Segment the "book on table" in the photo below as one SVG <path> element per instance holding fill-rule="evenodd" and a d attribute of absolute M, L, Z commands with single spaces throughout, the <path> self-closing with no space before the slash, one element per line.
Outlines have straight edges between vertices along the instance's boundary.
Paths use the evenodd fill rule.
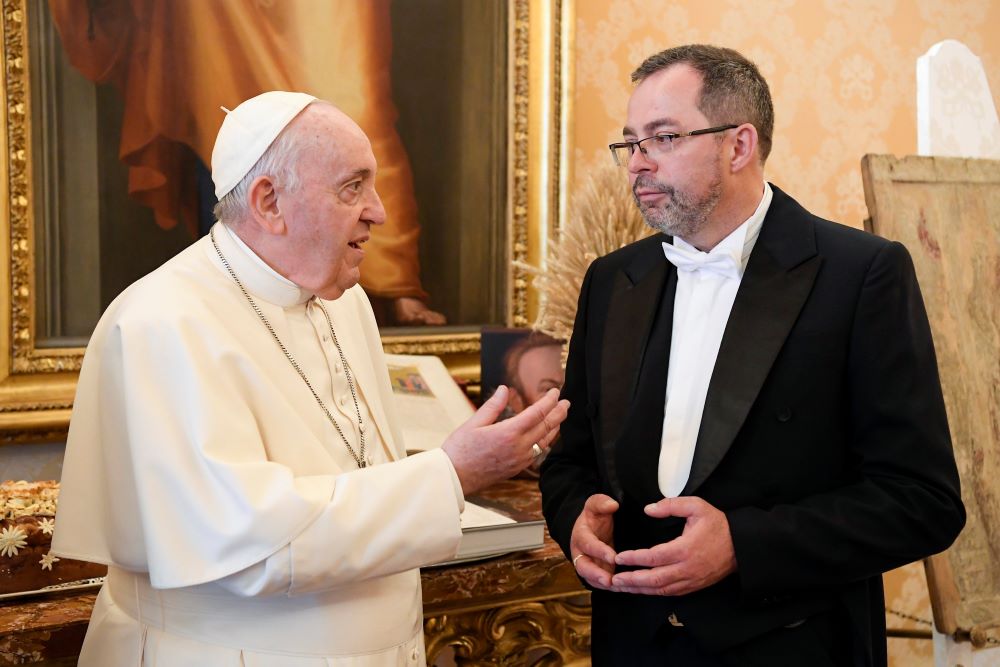
<path fill-rule="evenodd" d="M 437 356 L 386 354 L 386 360 L 407 452 L 413 454 L 439 447 L 449 435 L 476 411 L 471 402 L 449 373 L 443 362 Z M 444 565 L 496 556 L 515 551 L 539 548 L 544 544 L 544 522 L 498 501 L 474 497 L 466 499 L 465 508 L 461 516 L 463 536 L 457 555 Z"/>
<path fill-rule="evenodd" d="M 499 501 L 476 497 L 466 498 L 465 509 L 461 515 L 462 539 L 456 556 L 443 564 L 452 564 L 498 556 L 516 551 L 530 550 L 542 547 L 544 543 L 544 521 L 510 507 Z"/>

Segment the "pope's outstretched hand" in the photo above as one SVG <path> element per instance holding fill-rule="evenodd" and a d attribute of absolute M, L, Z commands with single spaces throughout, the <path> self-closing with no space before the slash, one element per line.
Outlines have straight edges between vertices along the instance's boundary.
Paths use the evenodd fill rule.
<path fill-rule="evenodd" d="M 542 453 L 546 451 L 559 432 L 559 426 L 566 417 L 569 405 L 568 401 L 559 399 L 559 391 L 553 388 L 535 403 L 512 418 L 497 422 L 509 399 L 510 389 L 501 385 L 474 415 L 448 437 L 442 447 L 453 463 L 464 493 L 468 495 L 499 481 L 513 476 L 528 466 Z"/>

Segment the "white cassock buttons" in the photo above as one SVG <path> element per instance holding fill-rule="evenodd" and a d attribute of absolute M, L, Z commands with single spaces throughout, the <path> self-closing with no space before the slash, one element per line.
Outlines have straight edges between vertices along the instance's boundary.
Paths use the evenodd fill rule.
<path fill-rule="evenodd" d="M 338 360 L 338 361 L 335 362 L 334 367 L 335 372 L 339 374 L 343 372 L 343 367 L 342 362 Z"/>
<path fill-rule="evenodd" d="M 338 400 L 339 404 L 341 407 L 345 407 L 348 403 L 348 401 L 350 397 L 346 395 L 342 395 Z"/>
<path fill-rule="evenodd" d="M 369 454 L 366 459 L 366 462 L 369 467 L 374 465 L 374 458 L 373 456 Z"/>

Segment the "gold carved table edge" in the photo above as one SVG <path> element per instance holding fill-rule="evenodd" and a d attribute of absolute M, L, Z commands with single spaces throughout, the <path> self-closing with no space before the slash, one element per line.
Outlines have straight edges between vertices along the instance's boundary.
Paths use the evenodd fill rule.
<path fill-rule="evenodd" d="M 486 561 L 422 570 L 424 602 L 424 630 L 429 664 L 450 647 L 457 665 L 549 665 L 590 664 L 590 599 L 571 566 L 546 531 L 544 547 L 533 551 L 516 553 Z M 516 479 L 495 485 L 482 494 L 505 502 L 528 514 L 540 516 L 540 495 L 535 481 Z"/>

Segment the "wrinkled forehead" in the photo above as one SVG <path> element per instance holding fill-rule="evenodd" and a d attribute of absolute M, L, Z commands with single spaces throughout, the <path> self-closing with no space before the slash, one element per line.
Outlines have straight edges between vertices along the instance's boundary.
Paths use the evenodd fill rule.
<path fill-rule="evenodd" d="M 296 130 L 307 154 L 313 159 L 323 163 L 324 169 L 352 170 L 365 169 L 375 172 L 375 161 L 370 140 L 355 121 L 335 107 L 326 103 L 314 103 L 307 108 L 296 122 Z"/>
<path fill-rule="evenodd" d="M 309 141 L 321 142 L 332 141 L 339 143 L 357 142 L 368 143 L 367 137 L 358 124 L 344 113 L 329 103 L 317 101 L 305 109 L 295 121 L 296 131 L 300 133 L 300 138 Z"/>

